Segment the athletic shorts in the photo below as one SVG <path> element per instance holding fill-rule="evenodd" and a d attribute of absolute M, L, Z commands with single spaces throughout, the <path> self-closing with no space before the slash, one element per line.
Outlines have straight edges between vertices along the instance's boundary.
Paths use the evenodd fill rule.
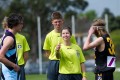
<path fill-rule="evenodd" d="M 102 73 L 96 74 L 95 75 L 95 80 L 114 80 L 113 77 L 113 72 L 109 71 L 107 71 Z"/>
<path fill-rule="evenodd" d="M 47 79 L 48 80 L 58 80 L 59 70 L 59 60 L 50 60 L 48 66 Z"/>
<path fill-rule="evenodd" d="M 17 80 L 18 73 L 17 72 L 13 70 L 9 70 L 3 63 L 2 66 L 2 73 L 3 75 L 2 76 L 3 80 Z"/>
<path fill-rule="evenodd" d="M 82 80 L 82 75 L 80 74 L 59 74 L 58 79 L 59 80 Z"/>
<path fill-rule="evenodd" d="M 20 65 L 20 71 L 18 73 L 18 79 L 21 80 L 26 80 L 25 76 L 25 72 L 24 65 Z"/>

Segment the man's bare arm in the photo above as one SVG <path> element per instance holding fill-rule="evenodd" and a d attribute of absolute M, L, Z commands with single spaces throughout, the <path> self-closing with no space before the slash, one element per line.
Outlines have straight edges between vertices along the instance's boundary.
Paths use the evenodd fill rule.
<path fill-rule="evenodd" d="M 25 54 L 23 55 L 24 57 L 24 62 L 25 60 L 24 66 L 29 58 L 29 54 L 28 56 L 29 51 L 27 51 L 23 53 Z"/>
<path fill-rule="evenodd" d="M 50 50 L 45 50 L 44 56 L 47 58 L 49 58 L 50 52 L 51 54 Z"/>

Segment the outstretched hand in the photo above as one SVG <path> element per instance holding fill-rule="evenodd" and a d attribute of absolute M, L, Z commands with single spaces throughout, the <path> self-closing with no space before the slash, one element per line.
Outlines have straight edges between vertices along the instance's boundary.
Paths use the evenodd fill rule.
<path fill-rule="evenodd" d="M 61 46 L 61 43 L 60 43 L 56 46 L 56 50 L 59 51 Z"/>
<path fill-rule="evenodd" d="M 60 54 L 59 51 L 61 46 L 60 42 L 56 47 L 56 57 L 59 58 L 60 58 Z"/>

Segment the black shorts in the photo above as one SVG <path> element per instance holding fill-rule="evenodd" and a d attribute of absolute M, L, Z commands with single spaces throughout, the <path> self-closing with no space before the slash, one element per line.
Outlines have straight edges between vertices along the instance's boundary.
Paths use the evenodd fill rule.
<path fill-rule="evenodd" d="M 113 77 L 113 71 L 107 71 L 102 73 L 96 74 L 95 75 L 95 80 L 114 80 Z"/>
<path fill-rule="evenodd" d="M 48 80 L 58 80 L 59 70 L 59 60 L 50 60 L 48 66 L 47 79 Z"/>
<path fill-rule="evenodd" d="M 80 74 L 59 74 L 58 80 L 82 80 L 82 75 Z"/>
<path fill-rule="evenodd" d="M 25 76 L 25 72 L 24 65 L 19 65 L 20 67 L 20 71 L 18 73 L 18 80 L 26 80 Z"/>

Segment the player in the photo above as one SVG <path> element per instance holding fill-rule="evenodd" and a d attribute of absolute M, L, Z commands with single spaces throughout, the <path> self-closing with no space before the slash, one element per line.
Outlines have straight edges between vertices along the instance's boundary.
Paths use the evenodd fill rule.
<path fill-rule="evenodd" d="M 0 50 L 0 62 L 2 62 L 2 69 L 3 77 L 2 75 L 3 80 L 17 80 L 17 73 L 20 69 L 20 68 L 17 64 L 16 48 L 16 42 L 15 37 L 14 35 L 22 29 L 23 25 L 23 17 L 20 15 L 14 13 L 10 14 L 10 15 L 7 20 L 8 25 L 8 29 L 6 30 L 4 36 L 3 34 Z"/>
<path fill-rule="evenodd" d="M 93 48 L 95 49 L 95 61 L 96 65 L 95 72 L 95 80 L 114 80 L 113 77 L 113 73 L 115 70 L 115 53 L 114 46 L 113 42 L 108 33 L 105 29 L 105 21 L 101 19 L 97 19 L 93 21 L 92 25 L 89 30 L 87 38 L 84 44 L 83 49 L 86 50 Z M 94 41 L 90 41 L 93 33 L 94 35 L 95 33 L 96 38 L 97 37 Z"/>
<path fill-rule="evenodd" d="M 18 64 L 20 67 L 20 69 L 18 73 L 19 75 L 18 76 L 19 80 L 26 80 L 25 76 L 25 72 L 24 67 L 27 61 L 29 56 L 28 53 L 30 49 L 26 39 L 24 36 L 19 33 L 16 33 L 15 35 L 17 47 L 17 52 L 18 60 Z M 7 22 L 7 18 L 9 17 L 5 17 L 2 23 L 4 29 L 7 30 L 8 29 Z M 20 31 L 21 31 L 21 30 L 20 29 Z"/>

